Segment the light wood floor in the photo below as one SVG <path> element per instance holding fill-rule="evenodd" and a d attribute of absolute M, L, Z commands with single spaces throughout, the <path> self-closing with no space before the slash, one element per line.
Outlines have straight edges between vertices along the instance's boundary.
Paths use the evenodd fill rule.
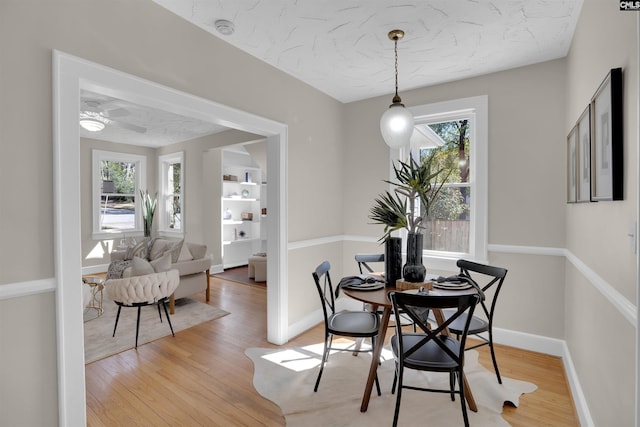
<path fill-rule="evenodd" d="M 252 386 L 253 364 L 243 353 L 248 347 L 276 347 L 266 342 L 266 290 L 213 278 L 210 303 L 232 313 L 225 317 L 199 325 L 176 334 L 102 360 L 86 365 L 87 418 L 89 426 L 164 426 L 284 426 L 284 420 L 277 406 L 259 395 Z M 535 392 L 521 396 L 519 408 L 505 406 L 504 417 L 512 426 L 579 426 L 560 358 L 501 346 L 496 348 L 501 373 L 505 376 L 533 382 L 539 387 Z M 318 326 L 289 342 L 287 346 L 306 345 L 323 341 L 323 326 Z M 479 350 L 481 363 L 491 371 L 491 360 L 486 346 Z M 204 303 L 204 294 L 200 298 Z"/>

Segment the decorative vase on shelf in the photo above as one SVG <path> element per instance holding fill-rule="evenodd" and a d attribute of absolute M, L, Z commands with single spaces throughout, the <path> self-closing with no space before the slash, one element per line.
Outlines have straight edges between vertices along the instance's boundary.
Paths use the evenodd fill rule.
<path fill-rule="evenodd" d="M 402 239 L 399 237 L 389 237 L 385 242 L 385 277 L 387 282 L 387 286 L 395 286 L 397 280 L 402 277 L 402 251 L 401 247 Z"/>
<path fill-rule="evenodd" d="M 426 275 L 426 269 L 422 262 L 423 242 L 423 235 L 419 233 L 413 233 L 409 232 L 407 236 L 407 261 L 403 269 L 403 277 L 406 282 L 423 282 Z"/>

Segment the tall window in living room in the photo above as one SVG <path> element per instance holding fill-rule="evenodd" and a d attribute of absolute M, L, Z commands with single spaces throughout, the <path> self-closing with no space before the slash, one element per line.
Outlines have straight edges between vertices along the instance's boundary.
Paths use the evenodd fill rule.
<path fill-rule="evenodd" d="M 141 189 L 145 189 L 146 163 L 146 157 L 138 155 L 97 150 L 93 150 L 93 232 L 96 239 L 111 237 L 115 233 L 129 233 L 134 234 L 142 231 L 142 222 L 139 195 Z"/>
<path fill-rule="evenodd" d="M 423 232 L 424 255 L 432 267 L 451 268 L 457 259 L 464 258 L 486 263 L 487 251 L 487 221 L 488 167 L 487 163 L 488 151 L 488 130 L 487 98 L 483 96 L 420 106 L 413 109 L 416 125 L 410 151 L 414 159 L 421 159 L 435 152 L 435 161 L 439 167 L 444 169 L 448 172 L 439 176 L 447 178 L 437 197 L 431 204 L 429 212 L 420 211 L 419 215 L 427 218 Z M 425 137 L 414 138 L 419 133 Z"/>
<path fill-rule="evenodd" d="M 184 154 L 182 152 L 159 156 L 159 171 L 160 175 L 159 179 L 160 187 L 158 202 L 159 224 L 159 231 L 164 234 L 178 233 L 183 234 L 183 215 L 184 211 L 183 200 L 183 174 Z"/>

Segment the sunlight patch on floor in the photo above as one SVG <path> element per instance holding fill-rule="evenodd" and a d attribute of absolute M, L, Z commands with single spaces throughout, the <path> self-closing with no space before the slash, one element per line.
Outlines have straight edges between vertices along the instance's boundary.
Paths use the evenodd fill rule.
<path fill-rule="evenodd" d="M 300 348 L 288 349 L 267 354 L 261 357 L 270 362 L 291 370 L 298 372 L 315 368 L 320 365 L 324 347 L 324 343 L 318 343 Z M 337 347 L 345 350 L 332 350 L 330 354 L 350 350 L 356 346 L 356 341 L 344 339 L 338 339 L 333 342 L 332 347 Z M 393 355 L 390 350 L 383 348 L 380 358 L 382 362 L 393 359 Z M 361 349 L 365 349 L 370 348 L 370 343 L 362 343 Z"/>

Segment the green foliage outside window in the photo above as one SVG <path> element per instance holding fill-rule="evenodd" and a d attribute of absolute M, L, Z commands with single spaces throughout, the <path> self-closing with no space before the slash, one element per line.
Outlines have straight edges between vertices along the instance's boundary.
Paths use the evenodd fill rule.
<path fill-rule="evenodd" d="M 426 158 L 431 155 L 435 156 L 435 163 L 441 168 L 450 171 L 446 183 L 466 183 L 469 179 L 469 127 L 468 120 L 459 120 L 428 125 L 446 142 L 444 146 L 432 149 L 421 149 L 421 159 Z M 468 186 L 452 187 L 445 186 L 431 204 L 428 214 L 431 219 L 449 220 L 468 219 L 469 209 L 468 199 L 470 195 Z"/>
<path fill-rule="evenodd" d="M 115 189 L 115 193 L 122 194 L 135 194 L 135 163 L 110 161 L 101 161 L 101 178 L 104 182 L 109 180 L 114 182 Z"/>

